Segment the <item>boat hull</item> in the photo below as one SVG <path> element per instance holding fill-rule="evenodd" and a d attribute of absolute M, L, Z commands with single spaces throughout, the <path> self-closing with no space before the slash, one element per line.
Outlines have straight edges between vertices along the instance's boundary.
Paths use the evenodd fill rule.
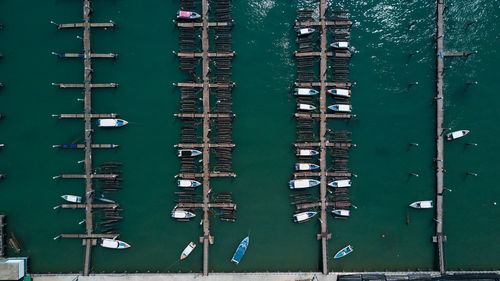
<path fill-rule="evenodd" d="M 233 262 L 237 264 L 239 264 L 247 249 L 249 242 L 249 237 L 245 237 L 240 243 L 231 260 L 231 262 Z"/>
<path fill-rule="evenodd" d="M 289 183 L 290 190 L 291 189 L 303 189 L 313 187 L 320 184 L 320 182 L 316 180 L 310 179 L 300 179 L 298 180 L 291 180 Z"/>
<path fill-rule="evenodd" d="M 191 252 L 193 251 L 196 246 L 196 244 L 194 242 L 190 242 L 186 248 L 185 248 L 181 254 L 180 259 L 181 260 L 182 260 L 188 257 Z"/>
<path fill-rule="evenodd" d="M 353 251 L 353 249 L 351 245 L 349 245 L 347 246 L 339 251 L 339 253 L 338 251 L 334 257 L 334 259 L 342 258 L 343 257 L 349 254 Z"/>
<path fill-rule="evenodd" d="M 127 243 L 122 241 L 113 239 L 109 239 L 103 238 L 101 244 L 101 246 L 105 248 L 116 249 L 126 249 L 131 247 L 130 244 Z"/>

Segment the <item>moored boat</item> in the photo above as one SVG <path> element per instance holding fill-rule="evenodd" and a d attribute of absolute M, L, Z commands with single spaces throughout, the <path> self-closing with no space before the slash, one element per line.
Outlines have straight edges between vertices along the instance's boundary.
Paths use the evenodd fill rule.
<path fill-rule="evenodd" d="M 315 29 L 311 28 L 299 28 L 301 29 L 297 29 L 297 35 L 299 36 L 303 36 L 314 33 L 315 31 Z"/>
<path fill-rule="evenodd" d="M 101 127 L 120 127 L 124 126 L 128 124 L 128 121 L 121 119 L 98 119 L 98 126 Z"/>
<path fill-rule="evenodd" d="M 344 179 L 340 180 L 335 180 L 327 184 L 331 187 L 350 187 L 351 185 L 351 180 L 347 179 Z"/>
<path fill-rule="evenodd" d="M 194 249 L 196 246 L 197 245 L 193 242 L 190 242 L 186 248 L 185 248 L 181 254 L 180 259 L 181 260 L 185 259 Z"/>
<path fill-rule="evenodd" d="M 433 208 L 434 206 L 434 204 L 432 200 L 427 200 L 423 201 L 417 201 L 410 204 L 409 206 L 413 208 L 420 209 Z"/>
<path fill-rule="evenodd" d="M 294 222 L 301 223 L 301 222 L 305 222 L 309 220 L 317 214 L 317 212 L 316 212 L 310 211 L 312 212 L 304 212 L 298 213 L 293 215 Z"/>
<path fill-rule="evenodd" d="M 344 98 L 349 98 L 351 94 L 351 90 L 345 89 L 329 89 L 327 92 L 331 94 L 335 97 Z"/>
<path fill-rule="evenodd" d="M 316 90 L 308 88 L 295 88 L 294 93 L 294 95 L 299 96 L 308 96 L 317 95 L 319 92 Z"/>
<path fill-rule="evenodd" d="M 132 247 L 127 243 L 119 240 L 113 239 L 102 238 L 102 241 L 100 245 L 105 248 L 118 249 L 124 249 Z"/>
<path fill-rule="evenodd" d="M 350 211 L 349 210 L 337 209 L 335 210 L 333 210 L 332 213 L 334 216 L 347 217 L 350 215 Z"/>
<path fill-rule="evenodd" d="M 297 149 L 297 151 L 296 155 L 299 156 L 315 156 L 319 154 L 319 152 L 315 150 L 307 149 Z"/>
<path fill-rule="evenodd" d="M 82 199 L 82 197 L 73 195 L 62 195 L 61 198 L 63 198 L 65 200 L 69 202 L 76 203 L 81 203 Z"/>
<path fill-rule="evenodd" d="M 339 251 L 338 251 L 334 257 L 334 259 L 341 258 L 351 253 L 352 251 L 353 253 L 353 249 L 351 245 L 349 245 L 347 246 Z"/>
<path fill-rule="evenodd" d="M 313 187 L 320 184 L 320 181 L 312 179 L 298 179 L 296 180 L 291 180 L 289 183 L 290 190 L 291 189 L 302 189 L 306 188 Z"/>
<path fill-rule="evenodd" d="M 317 108 L 313 105 L 307 104 L 297 104 L 297 110 L 307 111 L 311 111 L 316 109 Z"/>
<path fill-rule="evenodd" d="M 336 41 L 338 42 L 334 42 L 330 44 L 331 47 L 335 49 L 345 49 L 349 48 L 349 43 L 344 41 Z"/>
<path fill-rule="evenodd" d="M 233 262 L 237 264 L 240 262 L 247 249 L 249 242 L 249 237 L 245 237 L 240 243 L 231 260 L 231 262 Z"/>
<path fill-rule="evenodd" d="M 351 112 L 352 108 L 351 105 L 347 104 L 335 104 L 327 107 L 333 111 L 340 112 L 344 112 L 348 113 Z"/>
<path fill-rule="evenodd" d="M 178 152 L 178 157 L 194 157 L 198 156 L 202 154 L 202 152 L 197 150 L 191 149 L 179 149 Z"/>
<path fill-rule="evenodd" d="M 196 216 L 194 213 L 181 209 L 174 209 L 171 214 L 172 218 L 179 219 L 190 219 L 195 217 Z"/>
<path fill-rule="evenodd" d="M 177 19 L 197 19 L 201 17 L 201 15 L 195 12 L 186 11 L 182 11 L 180 9 L 177 13 Z"/>
<path fill-rule="evenodd" d="M 319 165 L 315 164 L 307 163 L 296 163 L 295 166 L 295 170 L 300 171 L 308 171 L 312 170 L 319 169 Z"/>
<path fill-rule="evenodd" d="M 193 180 L 181 179 L 179 180 L 178 181 L 178 187 L 185 188 L 194 188 L 200 186 L 201 184 L 200 182 Z"/>
<path fill-rule="evenodd" d="M 466 135 L 471 131 L 468 130 L 458 130 L 460 131 L 455 131 L 451 133 L 447 134 L 447 140 L 451 141 L 462 137 Z"/>

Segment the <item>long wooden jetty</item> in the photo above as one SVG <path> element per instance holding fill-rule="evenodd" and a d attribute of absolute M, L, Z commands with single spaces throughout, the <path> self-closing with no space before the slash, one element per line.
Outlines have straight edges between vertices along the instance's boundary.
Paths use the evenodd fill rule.
<path fill-rule="evenodd" d="M 445 189 L 444 186 L 444 138 L 445 134 L 444 121 L 444 59 L 447 57 L 467 57 L 472 54 L 468 52 L 448 52 L 444 50 L 444 38 L 445 34 L 444 21 L 444 15 L 445 5 L 444 0 L 437 0 L 436 4 L 436 93 L 435 99 L 436 103 L 436 156 L 435 160 L 436 176 L 436 218 L 434 218 L 436 226 L 435 236 L 432 237 L 433 242 L 437 243 L 439 271 L 442 275 L 446 273 L 445 255 L 444 244 L 447 239 L 443 229 L 444 219 L 443 215 L 444 211 L 444 201 L 443 193 Z"/>
<path fill-rule="evenodd" d="M 433 239 L 437 244 L 438 248 L 439 268 L 441 274 L 445 274 L 444 254 L 444 245 L 445 237 L 443 233 L 443 196 L 444 186 L 443 182 L 444 148 L 444 133 L 443 129 L 444 115 L 444 84 L 443 80 L 444 70 L 444 59 L 443 55 L 444 51 L 444 21 L 443 14 L 445 6 L 444 5 L 444 0 L 437 0 L 437 13 L 436 54 L 436 77 L 437 81 L 436 112 L 436 151 L 437 155 L 436 168 L 436 234 Z"/>
<path fill-rule="evenodd" d="M 101 234 L 95 234 L 93 211 L 96 208 L 116 207 L 116 204 L 93 204 L 95 191 L 93 180 L 97 179 L 110 180 L 115 179 L 120 175 L 114 174 L 98 174 L 94 172 L 92 152 L 94 148 L 115 148 L 115 145 L 97 144 L 93 144 L 92 139 L 93 130 L 92 125 L 92 119 L 96 118 L 111 117 L 116 116 L 112 114 L 101 115 L 92 113 L 92 88 L 114 88 L 118 87 L 118 83 L 102 83 L 98 84 L 92 83 L 92 58 L 116 58 L 117 54 L 93 54 L 91 44 L 91 28 L 110 28 L 115 26 L 115 23 L 91 23 L 91 17 L 92 9 L 90 0 L 83 0 L 83 23 L 77 23 L 61 24 L 57 25 L 58 29 L 75 28 L 81 28 L 83 31 L 83 53 L 69 53 L 57 54 L 61 58 L 79 58 L 83 59 L 84 72 L 83 83 L 79 84 L 52 84 L 60 88 L 82 88 L 84 91 L 84 114 L 61 114 L 56 116 L 60 118 L 76 118 L 84 120 L 84 143 L 76 145 L 75 148 L 80 148 L 84 149 L 85 156 L 84 163 L 84 174 L 62 174 L 53 178 L 72 179 L 83 179 L 85 182 L 85 203 L 72 205 L 63 203 L 62 208 L 76 208 L 85 210 L 85 233 L 81 234 L 61 234 L 60 238 L 73 238 L 82 239 L 82 243 L 85 247 L 85 256 L 83 270 L 83 275 L 88 276 L 90 272 L 92 246 L 96 246 L 98 238 L 114 238 L 120 235 L 115 233 Z"/>
<path fill-rule="evenodd" d="M 176 147 L 180 149 L 199 149 L 202 153 L 202 163 L 201 172 L 182 170 L 176 177 L 183 179 L 202 179 L 202 202 L 198 203 L 184 202 L 178 202 L 176 208 L 193 209 L 202 209 L 203 213 L 202 223 L 203 227 L 203 236 L 200 237 L 200 241 L 203 245 L 203 275 L 208 275 L 209 269 L 209 245 L 214 243 L 214 238 L 210 232 L 210 208 L 219 208 L 229 210 L 236 210 L 236 204 L 229 202 L 210 202 L 210 196 L 211 190 L 210 177 L 236 177 L 236 174 L 227 170 L 221 171 L 217 170 L 217 164 L 212 171 L 210 163 L 212 149 L 215 149 L 217 159 L 217 150 L 223 150 L 224 157 L 229 157 L 227 149 L 232 149 L 235 145 L 227 140 L 214 140 L 209 136 L 212 130 L 211 124 L 221 122 L 229 124 L 235 116 L 232 112 L 225 110 L 212 113 L 210 100 L 211 90 L 229 92 L 236 85 L 229 81 L 218 81 L 220 77 L 228 79 L 229 73 L 224 76 L 215 74 L 217 81 L 211 81 L 210 72 L 211 74 L 210 64 L 211 60 L 215 60 L 215 70 L 230 70 L 229 60 L 235 56 L 234 52 L 228 49 L 229 44 L 223 46 L 222 50 L 218 50 L 218 43 L 225 38 L 230 38 L 229 31 L 233 24 L 231 20 L 228 21 L 230 8 L 229 0 L 216 0 L 211 3 L 217 22 L 209 22 L 209 0 L 201 0 L 201 22 L 178 22 L 177 26 L 181 31 L 181 50 L 175 54 L 181 60 L 181 69 L 186 70 L 191 74 L 194 69 L 194 60 L 201 60 L 202 72 L 199 81 L 188 81 L 174 84 L 184 93 L 186 89 L 189 93 L 185 100 L 189 100 L 189 107 L 199 99 L 192 94 L 192 90 L 201 89 L 201 112 L 194 108 L 189 112 L 182 111 L 174 115 L 185 122 L 189 122 L 202 119 L 202 143 L 196 141 L 179 143 Z M 217 34 L 219 29 L 226 33 L 215 43 L 216 51 L 210 51 L 209 28 L 215 28 Z M 191 52 L 195 41 L 194 32 L 190 29 L 201 28 L 201 52 Z M 181 0 L 183 8 L 189 7 L 195 9 L 193 1 Z M 183 51 L 182 45 L 184 40 L 193 46 L 186 51 Z M 225 13 L 224 21 L 217 17 L 221 13 Z M 225 128 L 224 132 L 229 131 L 231 128 Z M 221 59 L 221 65 L 216 64 Z"/>
<path fill-rule="evenodd" d="M 0 215 L 0 259 L 5 257 L 6 255 L 6 245 L 5 241 L 6 235 L 5 229 L 6 223 L 6 216 L 1 214 Z"/>
<path fill-rule="evenodd" d="M 347 79 L 348 69 L 334 69 L 334 73 L 342 73 L 342 77 L 334 77 L 334 81 L 328 81 L 328 60 L 333 60 L 335 65 L 335 60 L 342 60 L 342 64 L 352 56 L 348 50 L 340 50 L 328 51 L 328 28 L 336 28 L 349 29 L 353 22 L 347 20 L 327 20 L 327 11 L 328 5 L 326 0 L 319 0 L 319 18 L 316 22 L 312 17 L 313 10 L 304 9 L 299 11 L 299 15 L 295 24 L 295 28 L 313 27 L 319 31 L 319 50 L 315 51 L 312 45 L 312 39 L 311 35 L 298 38 L 299 50 L 293 53 L 299 62 L 298 69 L 299 78 L 294 85 L 299 88 L 319 88 L 319 113 L 303 112 L 296 112 L 295 116 L 298 122 L 299 138 L 295 145 L 296 149 L 319 149 L 319 171 L 296 171 L 293 179 L 316 178 L 320 181 L 319 192 L 319 202 L 300 203 L 300 199 L 294 203 L 297 211 L 320 208 L 320 232 L 316 238 L 321 241 L 322 272 L 326 275 L 329 271 L 328 260 L 328 240 L 332 238 L 327 226 L 328 216 L 328 207 L 338 206 L 328 198 L 327 193 L 328 178 L 349 178 L 353 175 L 346 170 L 347 159 L 340 160 L 344 166 L 340 169 L 328 170 L 327 155 L 328 148 L 345 152 L 354 145 L 348 139 L 336 140 L 330 140 L 327 136 L 327 119 L 349 119 L 356 116 L 350 113 L 327 113 L 327 87 L 349 89 L 352 85 Z M 309 141 L 313 136 L 311 130 L 314 126 L 311 120 L 317 120 L 319 125 L 319 140 Z M 310 81 L 315 72 L 310 66 L 316 62 L 319 57 L 319 81 Z M 300 102 L 310 103 L 310 99 L 298 97 Z M 338 103 L 346 103 L 345 100 Z"/>

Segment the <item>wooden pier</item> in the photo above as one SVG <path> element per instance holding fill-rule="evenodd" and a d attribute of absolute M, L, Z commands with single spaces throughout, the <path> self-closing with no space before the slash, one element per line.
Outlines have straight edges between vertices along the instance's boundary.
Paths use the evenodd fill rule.
<path fill-rule="evenodd" d="M 335 69 L 335 61 L 341 61 L 344 67 L 351 55 L 349 51 L 338 50 L 328 51 L 328 28 L 342 29 L 349 29 L 352 24 L 350 20 L 327 20 L 327 12 L 328 5 L 326 0 L 319 0 L 319 14 L 317 22 L 313 18 L 313 10 L 309 9 L 300 10 L 294 28 L 314 27 L 319 33 L 319 51 L 312 47 L 314 35 L 307 35 L 296 39 L 300 49 L 293 54 L 298 59 L 298 79 L 294 86 L 301 88 L 319 88 L 319 113 L 303 112 L 296 112 L 298 141 L 295 145 L 296 148 L 315 149 L 319 150 L 319 171 L 297 171 L 293 174 L 294 179 L 315 178 L 320 181 L 319 190 L 319 201 L 306 203 L 299 200 L 293 203 L 297 211 L 301 211 L 319 208 L 320 216 L 320 232 L 316 238 L 321 241 L 321 249 L 322 271 L 325 275 L 329 273 L 328 258 L 328 240 L 332 238 L 327 226 L 328 216 L 328 207 L 336 207 L 337 203 L 329 201 L 327 188 L 328 178 L 349 178 L 353 176 L 347 169 L 347 156 L 336 163 L 342 162 L 342 168 L 336 167 L 330 172 L 328 166 L 328 149 L 345 153 L 353 146 L 346 138 L 330 140 L 327 134 L 327 119 L 349 119 L 356 116 L 350 113 L 327 113 L 327 88 L 332 87 L 346 89 L 350 89 L 352 85 L 347 78 L 349 71 L 345 69 Z M 334 81 L 328 81 L 328 60 L 333 60 Z M 316 140 L 311 131 L 315 123 L 319 124 L 319 141 Z M 311 67 L 319 60 L 319 81 L 314 81 L 315 70 Z M 305 103 L 309 104 L 311 102 L 306 98 L 297 97 Z M 345 100 L 339 103 L 349 102 Z M 312 120 L 318 121 L 312 124 Z"/>
<path fill-rule="evenodd" d="M 6 234 L 5 230 L 6 222 L 6 216 L 0 214 L 0 259 L 6 257 L 6 242 L 5 244 L 6 238 Z"/>
<path fill-rule="evenodd" d="M 83 59 L 84 75 L 82 84 L 52 84 L 61 88 L 80 88 L 84 90 L 84 114 L 61 114 L 56 117 L 63 118 L 78 118 L 84 120 L 84 144 L 77 144 L 75 148 L 83 148 L 85 153 L 84 166 L 84 174 L 62 174 L 53 178 L 72 179 L 85 179 L 85 204 L 63 204 L 61 208 L 70 208 L 85 209 L 85 233 L 81 234 L 61 234 L 60 238 L 71 238 L 82 239 L 82 243 L 85 247 L 85 256 L 83 270 L 83 275 L 88 277 L 90 270 L 91 248 L 97 244 L 97 239 L 102 238 L 114 238 L 119 236 L 119 234 L 98 234 L 94 233 L 94 224 L 93 209 L 98 208 L 114 208 L 119 205 L 113 204 L 93 204 L 94 200 L 94 193 L 93 180 L 98 179 L 115 179 L 120 175 L 112 174 L 98 174 L 94 172 L 92 152 L 94 148 L 115 148 L 115 145 L 105 144 L 92 144 L 92 137 L 93 132 L 92 123 L 92 119 L 97 118 L 104 118 L 115 117 L 115 114 L 92 114 L 92 88 L 114 88 L 118 87 L 118 83 L 102 83 L 98 84 L 92 83 L 92 58 L 110 58 L 114 59 L 118 56 L 112 53 L 104 54 L 93 54 L 91 44 L 91 28 L 110 28 L 115 26 L 116 24 L 112 22 L 108 23 L 91 23 L 91 17 L 92 9 L 90 0 L 83 0 L 83 23 L 77 23 L 61 24 L 57 25 L 58 29 L 75 28 L 81 28 L 83 31 L 83 53 L 65 53 L 57 55 L 61 58 L 79 58 Z"/>
<path fill-rule="evenodd" d="M 436 98 L 436 162 L 436 216 L 435 220 L 436 226 L 436 233 L 432 240 L 437 244 L 438 248 L 439 270 L 441 274 L 445 274 L 445 262 L 444 241 L 446 241 L 446 237 L 443 233 L 443 196 L 444 186 L 443 181 L 444 159 L 444 131 L 443 127 L 444 117 L 444 84 L 443 80 L 444 72 L 444 20 L 443 13 L 445 8 L 444 4 L 444 0 L 437 0 L 437 16 L 436 20 L 437 25 L 436 42 L 436 89 L 437 93 Z"/>
<path fill-rule="evenodd" d="M 215 177 L 236 177 L 236 174 L 228 171 L 223 171 L 211 170 L 210 161 L 211 149 L 232 149 L 235 145 L 229 142 L 223 141 L 218 141 L 214 142 L 210 137 L 212 119 L 216 122 L 230 122 L 236 116 L 231 112 L 211 112 L 211 106 L 210 101 L 211 89 L 218 90 L 230 90 L 236 85 L 228 81 L 222 81 L 211 82 L 210 75 L 211 71 L 210 61 L 219 59 L 228 60 L 235 56 L 234 52 L 226 49 L 221 51 L 217 50 L 211 53 L 210 48 L 209 28 L 217 28 L 225 28 L 227 31 L 233 25 L 232 21 L 225 21 L 209 22 L 209 0 L 202 0 L 201 22 L 180 22 L 176 24 L 181 30 L 201 28 L 201 48 L 202 52 L 187 52 L 182 50 L 176 54 L 182 62 L 188 60 L 201 60 L 202 70 L 201 79 L 201 83 L 190 81 L 174 84 L 180 88 L 182 93 L 183 89 L 201 89 L 202 112 L 197 113 L 193 112 L 182 112 L 174 115 L 184 121 L 202 120 L 202 143 L 180 143 L 175 147 L 185 149 L 199 149 L 202 153 L 202 165 L 201 172 L 189 172 L 183 171 L 177 175 L 178 178 L 187 179 L 202 179 L 202 202 L 196 203 L 179 202 L 176 208 L 199 209 L 203 209 L 203 215 L 202 221 L 203 231 L 203 236 L 200 237 L 200 241 L 203 245 L 203 276 L 208 275 L 209 269 L 209 245 L 214 243 L 214 238 L 210 232 L 210 208 L 218 208 L 236 210 L 236 204 L 228 202 L 223 203 L 217 202 L 210 202 L 210 195 L 211 191 L 210 178 Z M 217 6 L 220 1 L 213 1 L 211 4 L 217 18 Z M 228 5 L 223 10 L 228 12 L 230 10 L 229 1 L 224 1 L 223 5 Z M 194 35 L 192 40 L 185 40 L 194 42 Z M 231 67 L 221 68 L 226 70 Z"/>

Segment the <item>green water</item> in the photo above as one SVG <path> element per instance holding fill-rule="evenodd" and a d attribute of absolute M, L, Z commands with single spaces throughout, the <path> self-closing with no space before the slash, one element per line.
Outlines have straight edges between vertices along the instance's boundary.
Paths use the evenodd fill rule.
<path fill-rule="evenodd" d="M 356 51 L 350 65 L 350 80 L 356 82 L 351 103 L 358 117 L 349 121 L 330 121 L 329 128 L 351 130 L 353 142 L 358 145 L 350 153 L 350 168 L 357 176 L 349 194 L 356 207 L 348 220 L 328 220 L 329 229 L 333 236 L 329 243 L 329 257 L 347 244 L 353 245 L 356 251 L 348 257 L 330 262 L 332 270 L 380 270 L 435 269 L 435 247 L 430 241 L 434 231 L 433 210 L 409 210 L 406 205 L 417 200 L 433 199 L 435 182 L 432 161 L 434 156 L 435 64 L 434 54 L 435 4 L 422 1 L 385 1 L 328 1 L 336 9 L 349 9 L 354 23 L 351 41 Z M 127 127 L 115 130 L 96 130 L 96 143 L 120 143 L 119 150 L 95 151 L 94 162 L 119 161 L 126 163 L 123 168 L 124 189 L 113 196 L 125 209 L 120 227 L 121 238 L 132 244 L 132 248 L 124 252 L 93 248 L 93 272 L 201 271 L 202 247 L 197 248 L 187 260 L 177 263 L 178 255 L 189 241 L 197 241 L 202 232 L 198 219 L 184 224 L 171 220 L 168 215 L 174 204 L 175 176 L 180 166 L 173 147 L 179 140 L 180 122 L 173 117 L 179 107 L 179 92 L 171 84 L 183 80 L 178 61 L 170 52 L 178 49 L 178 32 L 172 23 L 178 1 L 95 1 L 93 18 L 95 22 L 113 20 L 119 25 L 115 30 L 94 30 L 92 43 L 94 52 L 117 52 L 120 59 L 95 61 L 94 82 L 117 82 L 121 86 L 115 90 L 95 90 L 93 98 L 94 111 L 98 113 L 118 112 L 131 123 Z M 0 183 L 0 211 L 8 215 L 9 226 L 23 246 L 22 255 L 30 256 L 30 272 L 78 272 L 82 268 L 84 252 L 80 240 L 52 240 L 57 234 L 83 232 L 83 212 L 75 210 L 53 210 L 62 194 L 83 194 L 83 183 L 78 180 L 52 180 L 52 176 L 62 173 L 79 173 L 84 152 L 52 149 L 51 144 L 81 142 L 83 127 L 79 120 L 57 120 L 50 117 L 53 113 L 79 113 L 82 109 L 80 90 L 59 90 L 49 84 L 53 82 L 81 82 L 83 75 L 81 59 L 58 60 L 51 52 L 76 52 L 81 49 L 80 30 L 57 30 L 50 22 L 78 22 L 81 18 L 81 1 L 20 2 L 11 0 L 0 3 L 0 21 L 5 27 L 0 32 L 0 50 L 5 56 L 0 62 L 0 81 L 7 86 L 0 91 L 0 112 L 7 116 L 0 123 L 0 141 L 8 146 L 0 154 L 0 170 L 9 176 Z M 216 271 L 315 271 L 320 269 L 320 244 L 316 239 L 319 221 L 298 225 L 292 223 L 287 185 L 295 160 L 291 144 L 295 141 L 294 98 L 288 93 L 296 77 L 296 66 L 292 54 L 296 49 L 292 27 L 298 7 L 316 7 L 317 1 L 234 1 L 233 49 L 238 53 L 233 62 L 233 80 L 238 84 L 233 92 L 234 138 L 233 169 L 239 175 L 235 180 L 215 179 L 212 184 L 214 191 L 231 191 L 238 206 L 237 223 L 211 222 L 215 243 L 210 248 L 210 269 Z M 466 138 L 446 144 L 445 183 L 453 191 L 444 196 L 447 269 L 498 269 L 500 204 L 500 192 L 496 185 L 496 138 L 500 137 L 496 108 L 500 105 L 499 86 L 495 83 L 499 38 L 499 0 L 459 1 L 447 4 L 445 45 L 448 50 L 479 51 L 467 59 L 446 59 L 446 127 L 472 130 Z M 228 262 L 237 245 L 250 232 L 250 246 L 240 266 Z M 477 177 L 465 176 L 466 171 L 477 172 Z M 478 143 L 477 147 L 465 147 L 466 142 Z M 477 81 L 478 85 L 465 86 L 466 81 Z M 420 147 L 408 147 L 409 142 L 418 142 Z M 407 176 L 412 172 L 420 174 L 418 178 Z M 466 23 L 476 21 L 465 30 Z M 417 86 L 406 85 L 419 81 Z"/>

